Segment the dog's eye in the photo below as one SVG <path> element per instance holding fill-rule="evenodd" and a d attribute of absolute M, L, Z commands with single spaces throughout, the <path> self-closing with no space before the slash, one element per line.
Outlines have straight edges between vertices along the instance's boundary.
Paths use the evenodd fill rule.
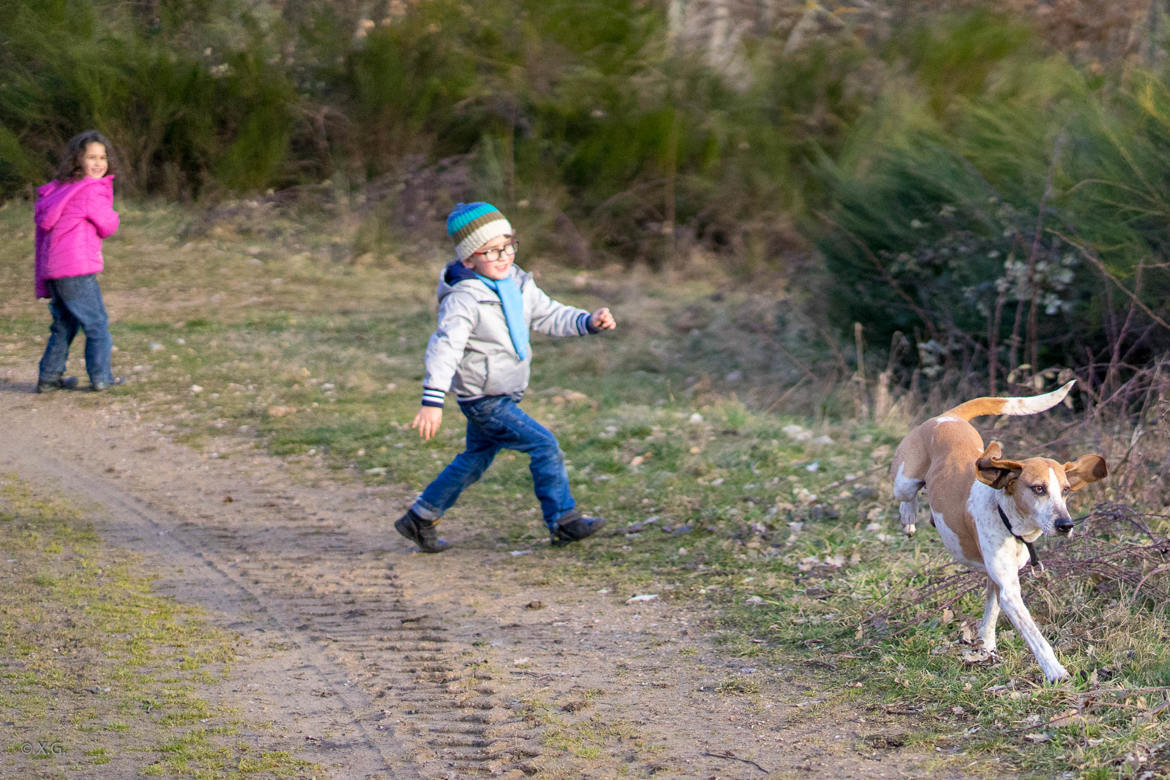
<path fill-rule="evenodd" d="M 1032 485 L 1031 489 L 1035 495 L 1044 495 L 1047 491 L 1046 486 L 1041 484 L 1036 485 Z"/>

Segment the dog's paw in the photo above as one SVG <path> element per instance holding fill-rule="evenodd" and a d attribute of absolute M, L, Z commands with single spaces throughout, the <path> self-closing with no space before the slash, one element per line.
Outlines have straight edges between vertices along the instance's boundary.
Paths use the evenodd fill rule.
<path fill-rule="evenodd" d="M 1066 668 L 1058 664 L 1053 668 L 1046 668 L 1043 670 L 1048 682 L 1055 683 L 1069 679 L 1070 675 Z"/>
<path fill-rule="evenodd" d="M 966 664 L 971 665 L 990 663 L 998 660 L 998 656 L 994 650 L 989 651 L 981 647 L 964 650 L 961 654 L 962 661 Z"/>

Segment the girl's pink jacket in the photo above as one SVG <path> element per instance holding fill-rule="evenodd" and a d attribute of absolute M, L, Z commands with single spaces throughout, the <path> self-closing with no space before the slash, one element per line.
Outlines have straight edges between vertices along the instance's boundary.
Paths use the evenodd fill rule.
<path fill-rule="evenodd" d="M 46 280 L 100 273 L 103 269 L 102 239 L 114 233 L 121 219 L 113 207 L 113 175 L 98 179 L 85 178 L 72 182 L 53 181 L 40 187 L 35 207 L 36 238 L 35 267 L 36 295 L 40 299 L 50 297 Z"/>

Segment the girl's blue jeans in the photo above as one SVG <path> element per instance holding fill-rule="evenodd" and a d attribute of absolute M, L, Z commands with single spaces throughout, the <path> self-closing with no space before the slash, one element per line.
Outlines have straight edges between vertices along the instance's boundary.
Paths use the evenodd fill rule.
<path fill-rule="evenodd" d="M 478 480 L 501 449 L 511 449 L 526 453 L 530 456 L 530 471 L 545 523 L 551 529 L 555 529 L 557 521 L 575 508 L 575 502 L 570 491 L 564 456 L 554 435 L 522 410 L 511 396 L 490 396 L 458 404 L 467 419 L 466 448 L 426 488 L 411 508 L 423 519 L 435 521 L 452 506 L 464 490 Z"/>
<path fill-rule="evenodd" d="M 79 329 L 85 333 L 85 364 L 91 383 L 108 383 L 113 381 L 111 369 L 112 338 L 109 331 L 107 315 L 96 274 L 47 280 L 50 297 L 49 309 L 52 316 L 48 344 L 39 365 L 39 381 L 55 381 L 64 374 L 70 347 Z"/>

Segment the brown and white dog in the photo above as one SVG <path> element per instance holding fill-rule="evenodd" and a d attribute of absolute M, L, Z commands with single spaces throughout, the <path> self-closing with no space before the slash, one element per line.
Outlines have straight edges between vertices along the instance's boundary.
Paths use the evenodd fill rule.
<path fill-rule="evenodd" d="M 914 534 L 919 491 L 925 486 L 932 522 L 946 547 L 957 560 L 987 574 L 985 610 L 978 634 L 988 654 L 996 650 L 996 625 L 1001 609 L 1025 640 L 1049 682 L 1069 677 L 1042 634 L 1022 601 L 1018 572 L 1030 559 L 1030 543 L 1043 535 L 1069 535 L 1074 525 L 1066 505 L 1066 494 L 1108 476 L 1104 458 L 1091 453 L 1064 464 L 1040 456 L 1019 461 L 1002 459 L 1002 445 L 993 441 L 985 448 L 980 435 L 968 420 L 985 415 L 1027 415 L 1042 412 L 1062 402 L 1075 380 L 1054 391 L 1033 397 L 984 397 L 968 401 L 920 424 L 905 437 L 897 449 L 891 469 L 895 498 L 899 500 L 901 521 L 906 535 Z"/>

